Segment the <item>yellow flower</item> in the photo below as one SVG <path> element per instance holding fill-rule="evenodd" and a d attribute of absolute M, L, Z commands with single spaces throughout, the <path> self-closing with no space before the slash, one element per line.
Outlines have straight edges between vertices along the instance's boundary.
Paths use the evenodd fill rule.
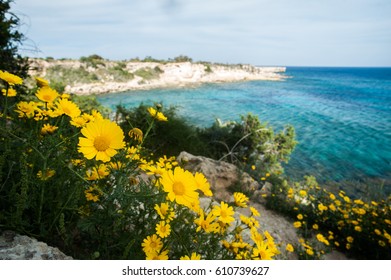
<path fill-rule="evenodd" d="M 343 198 L 345 202 L 350 203 L 351 201 L 349 197 L 348 196 L 344 196 Z"/>
<path fill-rule="evenodd" d="M 156 226 L 156 231 L 158 235 L 162 238 L 168 237 L 170 235 L 171 229 L 170 225 L 164 221 L 160 221 Z"/>
<path fill-rule="evenodd" d="M 293 223 L 293 226 L 296 228 L 300 228 L 302 224 L 300 221 L 297 221 Z"/>
<path fill-rule="evenodd" d="M 362 231 L 362 228 L 359 226 L 355 226 L 354 229 L 355 231 L 360 232 Z"/>
<path fill-rule="evenodd" d="M 377 235 L 381 235 L 381 231 L 379 229 L 375 229 L 374 231 Z"/>
<path fill-rule="evenodd" d="M 197 189 L 201 190 L 205 196 L 212 196 L 213 194 L 210 188 L 210 184 L 202 173 L 196 172 L 194 176 L 195 181 Z"/>
<path fill-rule="evenodd" d="M 125 144 L 123 141 L 124 137 L 123 131 L 117 124 L 106 119 L 96 120 L 87 124 L 84 128 L 81 129 L 81 133 L 86 137 L 79 137 L 78 149 L 87 159 L 91 159 L 95 158 L 104 162 L 108 162 L 117 152 L 116 150 L 124 148 Z"/>
<path fill-rule="evenodd" d="M 41 134 L 43 135 L 50 134 L 54 133 L 58 128 L 59 127 L 48 124 L 44 124 L 41 130 Z"/>
<path fill-rule="evenodd" d="M 381 247 L 385 247 L 386 245 L 386 243 L 384 241 L 380 240 L 379 239 L 378 243 Z"/>
<path fill-rule="evenodd" d="M 290 244 L 288 243 L 286 246 L 286 251 L 290 252 L 294 252 L 294 247 Z"/>
<path fill-rule="evenodd" d="M 319 211 L 323 212 L 324 211 L 328 210 L 328 207 L 324 205 L 321 203 L 317 205 L 319 206 L 318 207 Z"/>
<path fill-rule="evenodd" d="M 168 260 L 168 250 L 165 250 L 161 252 L 155 251 L 146 252 L 146 260 Z"/>
<path fill-rule="evenodd" d="M 39 77 L 35 77 L 36 82 L 38 87 L 42 87 L 49 86 L 49 82 L 48 81 L 44 79 Z"/>
<path fill-rule="evenodd" d="M 314 255 L 314 251 L 312 249 L 308 248 L 307 250 L 306 248 L 306 253 L 311 256 Z"/>
<path fill-rule="evenodd" d="M 72 121 L 71 119 L 70 124 L 76 127 L 83 127 L 87 122 L 85 118 L 81 116 L 73 118 L 72 117 Z"/>
<path fill-rule="evenodd" d="M 329 241 L 321 234 L 320 233 L 316 235 L 317 238 L 319 242 L 321 242 L 328 246 L 329 245 Z"/>
<path fill-rule="evenodd" d="M 300 190 L 299 193 L 300 196 L 303 197 L 307 196 L 307 192 L 304 190 Z"/>
<path fill-rule="evenodd" d="M 74 103 L 73 102 L 66 99 L 61 99 L 57 104 L 58 108 L 60 112 L 67 115 L 72 118 L 72 119 L 77 117 L 80 116 L 81 112 L 78 106 Z"/>
<path fill-rule="evenodd" d="M 60 95 L 55 90 L 47 86 L 41 88 L 37 91 L 36 96 L 37 96 L 39 100 L 49 103 L 51 103 Z"/>
<path fill-rule="evenodd" d="M 49 169 L 49 168 L 47 169 L 42 171 L 38 171 L 37 176 L 40 180 L 45 181 L 49 179 L 54 176 L 55 172 L 56 174 L 55 170 Z"/>
<path fill-rule="evenodd" d="M 3 71 L 0 70 L 0 79 L 8 83 L 9 85 L 22 84 L 23 82 L 22 78 L 19 77 L 19 76 Z"/>
<path fill-rule="evenodd" d="M 180 257 L 180 260 L 201 260 L 201 255 L 197 254 L 198 253 L 193 252 L 190 257 L 187 255 L 186 255 L 182 257 Z"/>
<path fill-rule="evenodd" d="M 218 205 L 213 206 L 212 212 L 217 218 L 218 216 L 218 220 L 222 222 L 222 223 L 229 224 L 234 221 L 234 216 L 233 218 L 234 212 L 233 208 L 223 201 L 222 201 L 219 207 Z"/>
<path fill-rule="evenodd" d="M 256 168 L 255 164 L 254 166 L 253 164 L 251 167 L 252 170 L 255 170 Z"/>
<path fill-rule="evenodd" d="M 138 141 L 140 144 L 143 140 L 143 134 L 142 130 L 141 130 L 138 128 L 132 128 L 128 133 L 129 136 L 136 141 Z"/>
<path fill-rule="evenodd" d="M 353 237 L 349 236 L 346 238 L 348 243 L 353 243 L 354 239 Z"/>
<path fill-rule="evenodd" d="M 302 220 L 303 219 L 303 215 L 302 214 L 298 214 L 297 217 L 298 220 Z"/>
<path fill-rule="evenodd" d="M 37 110 L 37 104 L 34 102 L 32 101 L 28 102 L 22 101 L 17 104 L 17 110 L 16 108 L 15 112 L 19 113 L 19 118 L 27 117 L 28 118 L 33 118 L 35 114 L 35 110 Z"/>
<path fill-rule="evenodd" d="M 9 97 L 13 97 L 17 95 L 17 93 L 15 89 L 11 87 L 9 88 L 7 89 L 9 90 L 3 89 L 2 90 L 2 94 L 5 96 Z"/>
<path fill-rule="evenodd" d="M 196 191 L 196 184 L 193 175 L 188 171 L 183 170 L 181 167 L 175 167 L 174 171 L 170 170 L 164 172 L 161 177 L 160 181 L 163 187 L 164 191 L 168 193 L 167 196 L 170 201 L 176 201 L 176 203 L 187 206 L 189 208 L 194 208 L 194 203 L 198 203 L 198 194 Z"/>
<path fill-rule="evenodd" d="M 149 107 L 148 110 L 149 114 L 154 118 L 159 121 L 167 121 L 167 117 L 161 112 L 159 112 L 155 109 L 153 107 Z"/>
<path fill-rule="evenodd" d="M 155 205 L 154 209 L 155 209 L 162 220 L 171 220 L 174 218 L 175 214 L 173 211 L 174 210 L 170 207 L 168 203 L 161 203 L 160 205 L 156 204 Z"/>
<path fill-rule="evenodd" d="M 268 246 L 266 242 L 259 242 L 255 244 L 257 245 L 252 251 L 252 259 L 257 260 L 272 260 L 272 258 L 275 254 L 273 252 Z"/>
<path fill-rule="evenodd" d="M 199 232 L 202 228 L 205 232 L 209 233 L 213 233 L 211 232 L 217 233 L 218 231 L 218 225 L 215 221 L 215 217 L 212 212 L 208 213 L 208 214 L 205 218 L 205 214 L 203 210 L 201 208 L 198 218 L 194 220 L 194 223 L 198 226 L 196 230 L 196 232 Z"/>
<path fill-rule="evenodd" d="M 260 215 L 260 214 L 256 208 L 250 206 L 250 210 L 253 216 L 255 216 L 259 217 Z"/>
<path fill-rule="evenodd" d="M 319 228 L 320 227 L 316 224 L 315 223 L 312 227 L 313 229 L 318 230 Z"/>
<path fill-rule="evenodd" d="M 249 198 L 245 195 L 244 194 L 239 192 L 235 192 L 233 195 L 234 199 L 236 205 L 243 208 L 247 207 L 247 203 L 249 200 Z"/>
<path fill-rule="evenodd" d="M 142 244 L 143 250 L 143 251 L 147 253 L 152 252 L 158 252 L 162 249 L 163 245 L 163 244 L 160 238 L 155 234 L 151 235 L 153 236 L 146 236 L 148 237 L 144 239 Z"/>
<path fill-rule="evenodd" d="M 99 196 L 103 193 L 96 187 L 89 187 L 89 189 L 84 191 L 85 195 L 87 201 L 91 201 L 95 202 L 99 201 Z"/>
<path fill-rule="evenodd" d="M 87 170 L 86 173 L 87 177 L 85 178 L 90 181 L 95 180 L 102 179 L 106 177 L 111 173 L 105 164 L 101 164 L 97 167 L 93 167 L 92 170 Z"/>

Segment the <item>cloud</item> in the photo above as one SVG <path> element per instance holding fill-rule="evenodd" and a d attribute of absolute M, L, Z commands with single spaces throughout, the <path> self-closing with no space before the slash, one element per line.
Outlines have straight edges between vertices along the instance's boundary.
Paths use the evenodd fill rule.
<path fill-rule="evenodd" d="M 391 2 L 386 0 L 309 1 L 305 0 L 288 1 L 282 0 L 160 0 L 71 0 L 63 1 L 41 0 L 16 0 L 15 8 L 30 17 L 31 24 L 27 36 L 36 42 L 45 54 L 57 57 L 77 57 L 90 53 L 99 52 L 104 56 L 117 59 L 148 55 L 165 58 L 175 55 L 184 54 L 214 61 L 285 65 L 287 59 L 295 65 L 307 60 L 308 54 L 313 54 L 310 62 L 315 64 L 334 63 L 353 63 L 353 58 L 342 62 L 340 56 L 333 56 L 329 49 L 338 50 L 338 54 L 356 54 L 357 64 L 363 54 L 368 55 L 368 48 L 375 48 L 380 54 L 370 54 L 375 64 L 383 60 L 379 57 L 386 54 L 390 48 L 391 34 Z M 330 57 L 325 58 L 324 52 L 329 52 Z M 353 44 L 356 51 L 350 50 Z"/>

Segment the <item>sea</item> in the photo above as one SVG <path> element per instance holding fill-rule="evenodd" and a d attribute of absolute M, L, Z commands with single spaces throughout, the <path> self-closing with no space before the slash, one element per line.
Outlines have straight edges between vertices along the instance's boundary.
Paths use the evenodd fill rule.
<path fill-rule="evenodd" d="M 165 106 L 176 106 L 179 114 L 187 119 L 189 123 L 202 127 L 209 126 L 218 119 L 224 122 L 234 120 L 239 122 L 240 116 L 249 113 L 257 114 L 262 122 L 266 122 L 277 131 L 282 130 L 288 124 L 294 126 L 298 143 L 291 156 L 289 163 L 284 164 L 285 173 L 295 180 L 300 180 L 307 175 L 315 176 L 318 182 L 334 188 L 345 189 L 358 196 L 372 192 L 380 192 L 387 195 L 391 195 L 391 68 L 305 67 L 287 67 L 283 81 L 251 81 L 230 83 L 208 84 L 187 88 L 142 90 L 100 95 L 97 99 L 105 106 L 115 109 L 118 104 L 127 107 L 136 107 L 141 103 L 148 104 L 161 103 Z"/>

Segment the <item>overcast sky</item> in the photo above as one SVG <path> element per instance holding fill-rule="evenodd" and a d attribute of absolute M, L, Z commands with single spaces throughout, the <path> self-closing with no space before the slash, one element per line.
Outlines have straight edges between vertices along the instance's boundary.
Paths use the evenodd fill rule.
<path fill-rule="evenodd" d="M 18 14 L 24 24 L 20 30 L 29 38 L 24 47 L 30 50 L 33 43 L 39 49 L 39 53 L 23 52 L 24 55 L 41 57 L 72 58 L 97 54 L 109 59 L 126 59 L 149 56 L 161 59 L 172 58 L 179 55 L 186 55 L 196 60 L 229 63 L 249 63 L 258 65 L 305 66 L 391 66 L 391 0 L 386 0 L 14 0 L 12 11 Z"/>

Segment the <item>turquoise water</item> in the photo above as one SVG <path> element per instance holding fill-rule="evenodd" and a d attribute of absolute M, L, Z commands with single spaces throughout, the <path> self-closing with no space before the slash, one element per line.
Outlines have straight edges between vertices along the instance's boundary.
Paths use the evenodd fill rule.
<path fill-rule="evenodd" d="M 289 78 L 281 82 L 257 81 L 238 83 L 210 84 L 194 88 L 139 91 L 103 95 L 98 98 L 103 105 L 113 108 L 119 103 L 127 107 L 137 106 L 142 102 L 149 104 L 156 102 L 177 106 L 179 114 L 187 117 L 191 123 L 201 126 L 209 126 L 217 117 L 223 121 L 239 120 L 240 116 L 251 112 L 258 115 L 262 121 L 266 121 L 276 129 L 281 129 L 287 124 L 292 124 L 295 128 L 299 143 L 292 155 L 289 164 L 285 166 L 286 173 L 297 178 L 310 174 L 316 176 L 319 182 L 332 181 L 377 179 L 384 180 L 386 185 L 390 185 L 391 179 L 391 68 L 320 68 L 288 67 L 286 73 Z"/>

